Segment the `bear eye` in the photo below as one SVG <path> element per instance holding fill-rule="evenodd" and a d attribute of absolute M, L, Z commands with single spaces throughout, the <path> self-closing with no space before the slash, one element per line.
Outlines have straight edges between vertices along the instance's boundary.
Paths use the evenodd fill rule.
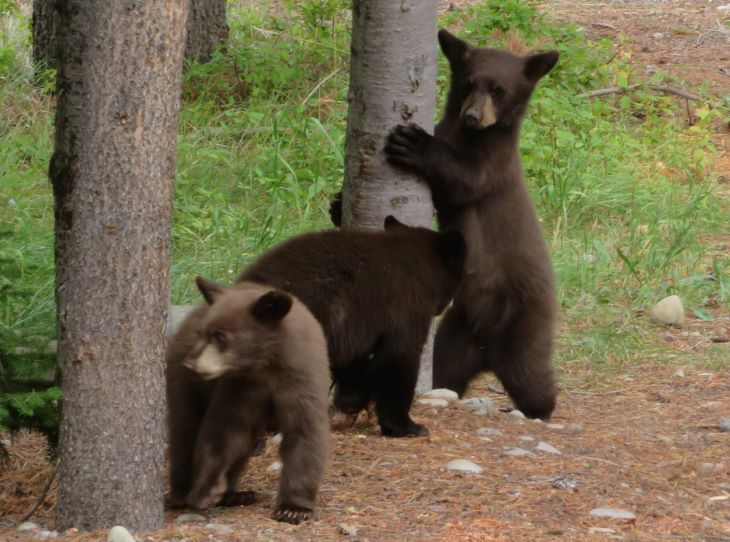
<path fill-rule="evenodd" d="M 505 93 L 504 88 L 498 85 L 494 85 L 490 88 L 490 92 L 495 99 L 501 99 L 504 95 Z"/>
<path fill-rule="evenodd" d="M 213 344 L 217 347 L 220 352 L 223 352 L 228 349 L 228 340 L 225 334 L 221 331 L 216 331 L 208 333 L 208 338 L 209 342 Z"/>
<path fill-rule="evenodd" d="M 475 83 L 474 79 L 470 77 L 470 78 L 466 79 L 462 85 L 463 93 L 467 94 L 472 91 L 475 85 Z"/>

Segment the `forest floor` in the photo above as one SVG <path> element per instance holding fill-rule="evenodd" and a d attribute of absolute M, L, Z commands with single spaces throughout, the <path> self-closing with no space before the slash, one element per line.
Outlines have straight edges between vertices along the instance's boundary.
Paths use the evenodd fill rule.
<path fill-rule="evenodd" d="M 276 460 L 276 447 L 270 442 L 264 455 L 254 458 L 240 485 L 259 492 L 261 501 L 244 509 L 214 509 L 197 522 L 178 523 L 179 511 L 168 511 L 164 530 L 136 534 L 139 541 L 300 540 L 386 541 L 391 540 L 502 541 L 683 540 L 730 541 L 730 432 L 719 431 L 720 420 L 730 418 L 730 371 L 726 363 L 711 363 L 709 351 L 730 348 L 730 317 L 726 308 L 708 322 L 691 317 L 683 330 L 656 328 L 650 352 L 637 351 L 632 364 L 594 366 L 578 360 L 558 366 L 562 389 L 557 410 L 549 424 L 520 419 L 495 409 L 479 415 L 457 402 L 441 408 L 415 404 L 413 416 L 432 430 L 429 438 L 386 439 L 365 419 L 352 428 L 334 432 L 333 454 L 321 492 L 316 520 L 301 526 L 279 524 L 270 519 L 279 474 L 266 469 Z M 720 24 L 730 16 L 726 0 L 615 1 L 549 0 L 543 7 L 555 19 L 579 23 L 591 37 L 606 37 L 631 54 L 638 72 L 649 75 L 656 69 L 672 70 L 692 93 L 707 81 L 709 93 L 720 99 L 730 93 L 730 29 Z M 9 457 L 0 458 L 0 540 L 37 540 L 43 536 L 42 528 L 18 533 L 17 523 L 35 503 L 52 471 L 39 435 L 22 433 L 13 439 Z M 727 127 L 718 126 L 716 171 L 730 196 L 730 140 Z M 490 396 L 501 409 L 510 407 L 492 377 L 485 377 L 474 384 L 470 396 Z M 31 520 L 44 528 L 52 529 L 55 485 Z M 446 464 L 453 459 L 472 460 L 485 470 L 476 474 L 446 470 Z M 631 511 L 633 519 L 600 519 L 589 514 L 596 507 Z M 84 541 L 106 540 L 106 532 L 58 534 L 60 538 Z M 730 237 L 708 240 L 719 250 L 728 251 Z M 535 450 L 540 441 L 553 445 L 560 455 Z M 441 2 L 443 10 L 466 3 L 462 1 Z M 508 455 L 516 446 L 530 453 L 522 456 Z M 706 352 L 708 363 L 696 362 Z"/>

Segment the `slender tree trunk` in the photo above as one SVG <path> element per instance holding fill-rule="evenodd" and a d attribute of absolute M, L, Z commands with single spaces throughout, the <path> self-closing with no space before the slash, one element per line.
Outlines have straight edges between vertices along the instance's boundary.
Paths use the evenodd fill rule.
<path fill-rule="evenodd" d="M 437 17 L 437 0 L 353 0 L 353 14 L 348 121 L 345 157 L 345 181 L 343 189 L 343 227 L 382 228 L 385 216 L 393 215 L 406 224 L 431 227 L 433 214 L 430 191 L 427 185 L 414 177 L 393 169 L 385 162 L 382 150 L 387 133 L 397 124 L 415 122 L 432 133 L 434 124 L 437 45 L 436 23 Z M 419 389 L 431 389 L 431 340 L 422 357 Z"/>
<path fill-rule="evenodd" d="M 32 7 L 32 29 L 33 51 L 33 59 L 35 62 L 42 63 L 49 67 L 56 68 L 55 32 L 56 22 L 55 8 L 57 0 L 33 0 Z"/>
<path fill-rule="evenodd" d="M 55 197 L 56 248 L 56 297 L 58 309 L 58 354 L 64 395 L 59 447 L 60 459 L 57 505 L 57 528 L 93 529 L 122 524 L 134 530 L 156 529 L 163 525 L 164 414 L 164 332 L 167 307 L 171 204 L 187 0 L 116 1 L 58 0 L 58 91 L 55 149 L 49 170 Z"/>
<path fill-rule="evenodd" d="M 228 28 L 226 20 L 226 0 L 188 0 L 189 8 L 187 24 L 187 40 L 185 54 L 186 59 L 195 60 L 199 62 L 207 62 L 211 57 L 216 47 L 224 43 L 228 37 Z"/>

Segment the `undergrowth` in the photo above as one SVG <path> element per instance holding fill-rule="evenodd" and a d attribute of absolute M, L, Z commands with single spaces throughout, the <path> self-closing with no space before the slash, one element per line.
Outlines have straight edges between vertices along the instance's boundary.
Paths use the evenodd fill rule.
<path fill-rule="evenodd" d="M 648 90 L 590 99 L 578 96 L 584 91 L 611 85 L 627 86 L 637 82 L 627 51 L 616 52 L 608 42 L 589 42 L 578 27 L 549 25 L 530 2 L 489 0 L 467 9 L 450 13 L 440 22 L 474 43 L 507 44 L 510 31 L 535 49 L 557 48 L 562 56 L 557 68 L 539 85 L 523 130 L 522 147 L 526 175 L 551 248 L 563 310 L 563 325 L 556 356 L 558 363 L 630 363 L 640 352 L 661 347 L 635 312 L 667 294 L 677 293 L 697 316 L 707 318 L 730 300 L 727 259 L 711 254 L 706 244 L 728 223 L 728 205 L 717 197 L 711 166 L 713 155 L 711 123 L 722 113 L 700 104 L 690 127 L 683 102 Z M 192 276 L 202 274 L 217 280 L 231 280 L 251 258 L 276 242 L 304 231 L 328 227 L 327 203 L 342 183 L 347 103 L 350 3 L 343 0 L 282 0 L 272 9 L 229 3 L 230 41 L 208 64 L 187 64 L 183 85 L 173 223 L 172 296 L 175 303 L 198 302 Z M 53 202 L 46 171 L 52 150 L 53 72 L 35 75 L 30 57 L 29 13 L 15 2 L 0 2 L 0 188 L 0 380 L 41 383 L 20 389 L 7 388 L 0 402 L 0 424 L 31 423 L 53 430 L 58 389 L 53 386 L 55 322 L 53 288 Z M 439 72 L 439 100 L 446 94 L 447 65 L 442 57 Z M 667 83 L 667 73 L 657 72 L 652 83 Z"/>

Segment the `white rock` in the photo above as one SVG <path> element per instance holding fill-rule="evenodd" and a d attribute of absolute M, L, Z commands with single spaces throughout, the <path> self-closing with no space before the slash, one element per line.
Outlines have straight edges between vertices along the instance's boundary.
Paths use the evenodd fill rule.
<path fill-rule="evenodd" d="M 38 525 L 33 522 L 27 521 L 25 522 L 20 524 L 17 528 L 18 531 L 23 532 L 38 529 L 39 527 Z"/>
<path fill-rule="evenodd" d="M 444 399 L 433 398 L 426 398 L 424 399 L 419 399 L 417 404 L 436 407 L 447 407 L 450 402 Z"/>
<path fill-rule="evenodd" d="M 535 440 L 535 438 L 531 436 L 522 435 L 524 436 L 518 436 L 518 440 L 525 442 L 531 442 Z"/>
<path fill-rule="evenodd" d="M 349 524 L 343 523 L 339 525 L 339 529 L 340 533 L 352 537 L 356 537 L 358 533 L 358 528 Z"/>
<path fill-rule="evenodd" d="M 440 399 L 450 400 L 454 400 L 458 399 L 458 394 L 451 390 L 444 388 L 437 389 L 431 390 L 423 394 L 423 397 L 435 398 Z"/>
<path fill-rule="evenodd" d="M 205 526 L 206 528 L 217 532 L 223 534 L 228 534 L 233 532 L 233 528 L 227 525 L 214 523 L 210 523 Z"/>
<path fill-rule="evenodd" d="M 467 460 L 453 460 L 446 465 L 446 469 L 464 472 L 479 473 L 483 472 L 483 468 L 478 465 L 477 464 Z"/>
<path fill-rule="evenodd" d="M 279 445 L 281 444 L 283 437 L 284 436 L 280 433 L 278 433 L 274 435 L 271 440 L 273 444 L 278 446 Z"/>
<path fill-rule="evenodd" d="M 541 452 L 553 455 L 562 455 L 560 451 L 551 445 L 543 441 L 541 441 L 536 445 L 535 449 Z"/>
<path fill-rule="evenodd" d="M 532 452 L 519 447 L 504 447 L 504 454 L 507 455 L 517 457 L 535 456 L 536 455 Z"/>
<path fill-rule="evenodd" d="M 471 412 L 475 415 L 483 416 L 496 417 L 497 417 L 498 411 L 494 408 L 480 408 Z"/>
<path fill-rule="evenodd" d="M 730 432 L 730 418 L 726 418 L 726 419 L 721 420 L 719 424 L 719 431 L 722 432 Z"/>
<path fill-rule="evenodd" d="M 195 513 L 185 513 L 175 518 L 174 523 L 179 524 L 201 522 L 205 521 L 206 519 L 205 517 L 199 514 Z"/>
<path fill-rule="evenodd" d="M 597 508 L 590 511 L 590 516 L 597 518 L 622 519 L 620 520 L 635 520 L 636 518 L 635 514 L 629 511 L 619 509 L 605 508 Z"/>
<path fill-rule="evenodd" d="M 484 408 L 494 408 L 495 406 L 492 400 L 488 397 L 474 397 L 459 401 L 459 405 L 460 404 L 470 409 L 474 410 L 478 410 Z"/>
<path fill-rule="evenodd" d="M 524 420 L 527 417 L 519 410 L 515 409 L 511 411 L 510 410 L 509 415 L 515 418 Z"/>
<path fill-rule="evenodd" d="M 109 542 L 136 542 L 136 540 L 126 528 L 122 526 L 113 526 L 109 532 L 107 540 Z"/>
<path fill-rule="evenodd" d="M 660 301 L 649 310 L 649 318 L 655 323 L 662 325 L 674 325 L 679 327 L 683 327 L 685 320 L 685 313 L 681 299 L 676 294 L 665 298 Z"/>
<path fill-rule="evenodd" d="M 674 377 L 677 378 L 683 378 L 685 377 L 685 373 L 683 368 L 678 368 L 673 374 Z"/>
<path fill-rule="evenodd" d="M 477 437 L 485 437 L 502 436 L 503 432 L 499 429 L 486 427 L 481 427 L 474 432 Z"/>
<path fill-rule="evenodd" d="M 615 534 L 615 529 L 597 527 L 592 527 L 587 530 L 591 534 Z"/>
<path fill-rule="evenodd" d="M 269 472 L 278 472 L 282 470 L 282 464 L 280 461 L 276 460 L 266 469 Z"/>
<path fill-rule="evenodd" d="M 562 424 L 556 423 L 547 423 L 546 426 L 548 428 L 557 430 L 561 430 L 565 428 L 566 427 Z"/>
<path fill-rule="evenodd" d="M 34 535 L 34 538 L 40 540 L 44 540 L 58 537 L 59 533 L 56 531 L 54 531 L 43 529 L 39 531 Z"/>

